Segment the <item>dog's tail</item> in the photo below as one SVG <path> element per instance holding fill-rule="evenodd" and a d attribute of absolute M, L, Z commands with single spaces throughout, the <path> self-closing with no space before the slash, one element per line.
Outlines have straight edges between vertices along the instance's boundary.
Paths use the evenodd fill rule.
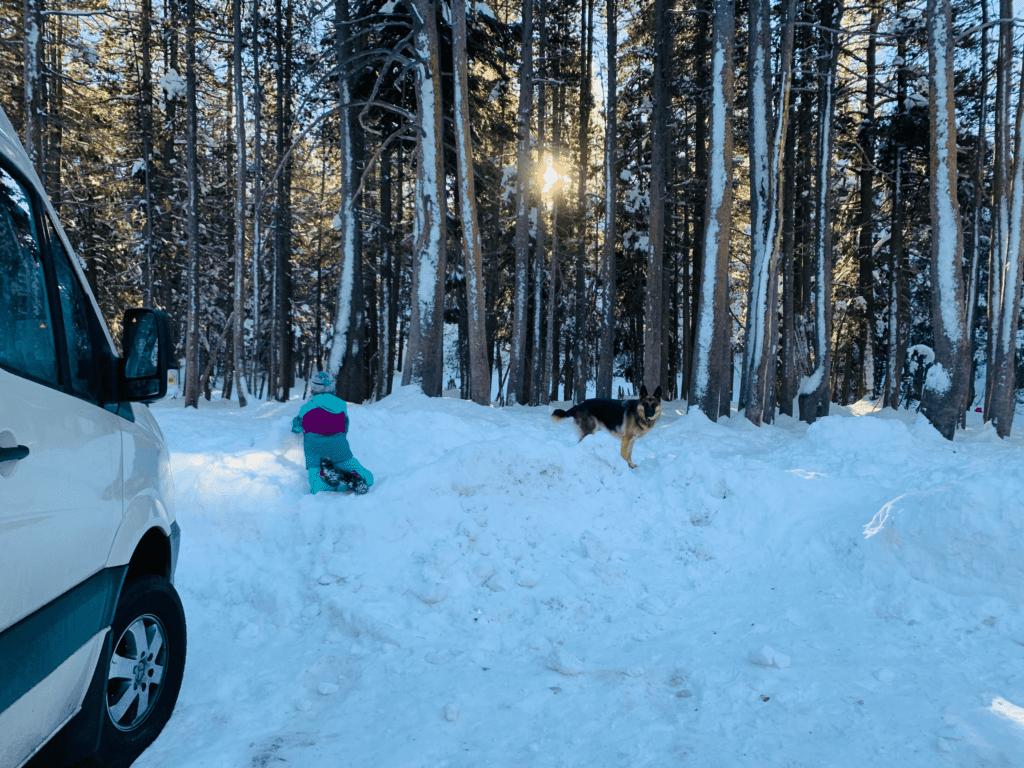
<path fill-rule="evenodd" d="M 557 409 L 552 412 L 551 420 L 557 423 L 569 418 L 572 418 L 573 414 L 569 411 L 566 411 L 561 409 Z"/>

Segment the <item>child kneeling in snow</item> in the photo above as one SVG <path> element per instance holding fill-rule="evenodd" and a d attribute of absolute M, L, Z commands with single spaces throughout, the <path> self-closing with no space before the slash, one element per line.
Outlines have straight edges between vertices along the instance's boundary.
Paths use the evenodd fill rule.
<path fill-rule="evenodd" d="M 353 491 L 359 494 L 364 494 L 373 483 L 373 476 L 353 456 L 346 435 L 349 425 L 346 402 L 335 395 L 335 381 L 325 372 L 318 372 L 311 380 L 312 397 L 302 407 L 298 416 L 293 419 L 292 431 L 304 434 L 305 462 L 312 494 L 322 490 L 339 491 Z"/>

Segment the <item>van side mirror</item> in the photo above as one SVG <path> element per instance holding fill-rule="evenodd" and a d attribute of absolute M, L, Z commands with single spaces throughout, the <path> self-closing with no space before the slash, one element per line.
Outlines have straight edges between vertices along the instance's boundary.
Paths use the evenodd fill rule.
<path fill-rule="evenodd" d="M 164 397 L 167 391 L 167 374 L 171 349 L 171 342 L 169 321 L 164 313 L 158 310 L 146 308 L 126 310 L 123 321 L 122 357 L 119 369 L 119 390 L 122 401 L 134 401 L 149 403 Z"/>

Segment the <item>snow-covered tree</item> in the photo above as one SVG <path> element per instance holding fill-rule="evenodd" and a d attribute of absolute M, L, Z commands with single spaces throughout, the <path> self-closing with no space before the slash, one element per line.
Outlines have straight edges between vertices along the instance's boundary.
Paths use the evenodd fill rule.
<path fill-rule="evenodd" d="M 733 95 L 732 55 L 734 44 L 734 3 L 730 0 L 713 0 L 713 17 L 708 164 L 708 179 L 702 271 L 692 374 L 688 405 L 699 408 L 713 422 L 729 409 L 729 377 L 731 373 L 728 308 L 727 303 L 729 242 L 732 217 L 732 136 L 731 115 Z"/>
<path fill-rule="evenodd" d="M 663 384 L 666 366 L 664 343 L 666 317 L 664 317 L 665 291 L 664 280 L 665 242 L 667 223 L 667 179 L 669 171 L 669 92 L 667 80 L 669 64 L 669 0 L 653 0 L 654 40 L 652 86 L 652 104 L 650 125 L 651 161 L 649 199 L 648 239 L 646 267 L 647 285 L 645 293 L 644 328 L 644 362 L 643 383 L 652 391 Z M 728 243 L 727 233 L 723 239 Z"/>
<path fill-rule="evenodd" d="M 778 285 L 782 219 L 782 159 L 788 137 L 789 98 L 792 86 L 792 63 L 795 14 L 795 0 L 787 1 L 782 35 L 779 107 L 774 111 L 771 98 L 771 46 L 770 3 L 766 0 L 752 0 L 750 10 L 749 77 L 750 130 L 749 135 L 751 178 L 751 260 L 743 386 L 740 401 L 747 419 L 757 425 L 774 420 L 778 321 Z"/>
<path fill-rule="evenodd" d="M 809 423 L 828 415 L 831 398 L 832 358 L 832 286 L 833 255 L 831 199 L 836 86 L 839 45 L 837 40 L 843 6 L 842 0 L 825 0 L 822 4 L 821 27 L 821 69 L 819 79 L 819 95 L 818 136 L 815 168 L 814 259 L 815 268 L 814 309 L 814 371 L 802 380 L 800 387 L 800 419 Z"/>
<path fill-rule="evenodd" d="M 950 0 L 927 0 L 927 19 L 929 59 L 929 121 L 931 138 L 930 199 L 932 230 L 930 258 L 935 361 L 929 370 L 922 395 L 922 412 L 944 437 L 952 439 L 964 405 L 970 371 L 970 350 L 965 318 L 963 279 L 961 269 L 963 242 L 957 193 L 957 133 L 953 87 L 953 41 Z"/>
<path fill-rule="evenodd" d="M 403 372 L 403 385 L 418 384 L 428 396 L 439 396 L 442 388 L 444 279 L 446 270 L 445 235 L 446 206 L 445 202 L 443 148 L 443 121 L 439 42 L 437 26 L 437 0 L 408 0 L 414 24 L 414 46 L 416 57 L 416 88 L 418 107 L 418 139 L 415 214 L 412 257 L 411 306 L 408 355 Z"/>
<path fill-rule="evenodd" d="M 1012 426 L 1015 408 L 1017 335 L 1019 326 L 1022 279 L 1024 273 L 1022 233 L 1024 222 L 1024 129 L 1021 122 L 1024 111 L 1024 95 L 1018 95 L 1011 155 L 1010 115 L 1014 57 L 1013 8 L 1011 0 L 1001 0 L 999 50 L 997 69 L 995 194 L 997 234 L 990 252 L 988 311 L 989 330 L 986 393 L 984 414 L 986 421 L 992 421 L 1000 437 L 1009 436 Z"/>
<path fill-rule="evenodd" d="M 604 242 L 600 270 L 602 318 L 596 385 L 596 397 L 612 398 L 612 383 L 615 348 L 616 292 L 616 263 L 617 229 L 616 224 L 617 204 L 617 176 L 618 172 L 617 151 L 618 70 L 617 66 L 618 50 L 618 21 L 616 0 L 606 0 L 606 43 L 607 81 L 605 119 L 604 173 L 605 193 L 605 223 Z"/>
<path fill-rule="evenodd" d="M 454 92 L 455 106 L 455 129 L 460 211 L 463 236 L 470 367 L 470 398 L 478 404 L 486 405 L 490 402 L 491 380 L 487 357 L 485 318 L 485 302 L 482 265 L 483 255 L 477 214 L 469 104 L 468 65 L 465 0 L 452 0 Z"/>
<path fill-rule="evenodd" d="M 533 187 L 531 155 L 531 126 L 533 103 L 533 45 L 532 0 L 526 0 L 523 5 L 519 105 L 516 124 L 517 140 L 515 237 L 515 263 L 513 279 L 513 323 L 508 378 L 508 403 L 527 403 L 528 393 L 525 388 L 527 326 L 529 321 L 528 304 L 529 264 L 532 197 Z"/>

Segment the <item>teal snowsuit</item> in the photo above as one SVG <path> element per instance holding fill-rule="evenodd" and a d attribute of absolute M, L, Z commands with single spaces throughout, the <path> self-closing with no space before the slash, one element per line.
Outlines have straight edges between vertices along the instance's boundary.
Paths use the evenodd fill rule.
<path fill-rule="evenodd" d="M 347 438 L 349 422 L 346 402 L 333 394 L 321 393 L 314 395 L 304 404 L 292 423 L 292 431 L 304 434 L 305 465 L 307 469 L 311 492 L 315 494 L 319 491 L 348 490 L 344 484 L 334 488 L 328 485 L 320 475 L 321 458 L 328 458 L 337 469 L 357 472 L 370 487 L 373 483 L 373 475 L 356 460 L 351 451 Z"/>

